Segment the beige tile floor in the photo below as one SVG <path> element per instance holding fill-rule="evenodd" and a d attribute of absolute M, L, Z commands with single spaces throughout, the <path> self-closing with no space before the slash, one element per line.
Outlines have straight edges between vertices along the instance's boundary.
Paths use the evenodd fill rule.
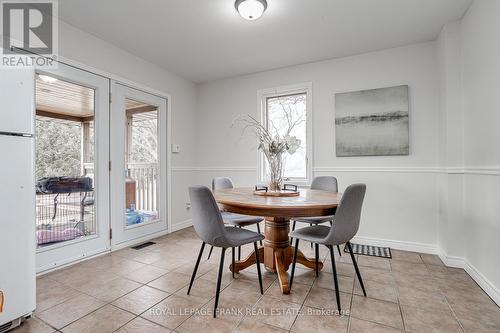
<path fill-rule="evenodd" d="M 37 308 L 35 316 L 23 324 L 16 332 L 153 332 L 241 332 L 464 332 L 500 332 L 500 310 L 463 270 L 445 267 L 437 256 L 393 250 L 393 260 L 361 256 L 358 259 L 369 297 L 363 297 L 348 255 L 336 257 L 343 314 L 337 315 L 331 263 L 324 248 L 320 250 L 325 266 L 317 279 L 312 271 L 298 267 L 292 293 L 288 295 L 281 295 L 274 273 L 264 273 L 265 294 L 260 296 L 255 266 L 244 271 L 233 279 L 228 269 L 231 253 L 227 253 L 220 303 L 221 312 L 216 320 L 212 316 L 218 264 L 220 252 L 216 248 L 210 261 L 204 256 L 190 296 L 185 295 L 200 243 L 191 228 L 155 240 L 157 244 L 140 250 L 125 249 L 48 274 L 38 279 Z M 308 243 L 301 246 L 306 255 L 313 255 Z M 249 246 L 242 250 L 247 255 L 253 247 Z"/>

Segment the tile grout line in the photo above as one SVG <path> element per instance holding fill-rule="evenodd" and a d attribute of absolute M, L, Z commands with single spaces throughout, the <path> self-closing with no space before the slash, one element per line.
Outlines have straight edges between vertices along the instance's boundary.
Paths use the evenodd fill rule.
<path fill-rule="evenodd" d="M 306 295 L 304 299 L 301 304 L 301 306 L 299 310 L 299 314 L 295 317 L 290 327 L 289 332 L 292 332 L 292 329 L 296 322 L 301 312 L 305 305 L 305 302 L 311 291 L 314 285 L 314 284 L 318 277 L 316 276 L 314 276 L 314 278 Z"/>
<path fill-rule="evenodd" d="M 354 298 L 354 292 L 356 281 L 356 277 L 357 279 L 356 273 L 355 276 L 353 280 L 353 285 L 352 289 L 350 305 L 349 310 L 349 316 L 347 326 L 346 333 L 348 333 L 350 329 L 352 314 L 352 306 Z"/>
<path fill-rule="evenodd" d="M 138 287 L 121 296 L 116 298 L 109 302 L 106 302 L 99 299 L 95 297 L 82 292 L 81 293 L 85 295 L 96 299 L 105 303 L 104 305 L 77 319 L 66 325 L 61 328 L 61 330 L 78 321 L 94 313 L 108 305 L 112 306 L 118 309 L 126 312 L 131 314 L 135 316 L 132 320 L 140 316 L 125 309 L 123 309 L 112 304 L 111 303 L 131 293 L 132 292 L 137 290 L 147 285 L 141 283 L 137 281 L 133 281 L 141 284 L 142 285 Z M 130 280 L 128 281 L 132 281 L 134 280 Z M 113 281 L 112 279 L 110 282 Z M 167 296 L 165 299 L 168 298 Z"/>
<path fill-rule="evenodd" d="M 256 305 L 263 299 L 266 293 L 272 286 L 276 281 L 277 280 L 277 276 L 271 283 L 269 287 L 265 289 L 258 299 L 251 308 L 254 309 L 255 309 Z M 232 331 L 238 327 L 244 319 L 245 318 L 248 316 L 245 314 L 238 323 Z M 277 326 L 269 325 L 275 327 Z M 262 273 L 262 270 L 261 271 Z"/>
<path fill-rule="evenodd" d="M 396 281 L 393 282 L 396 284 L 394 289 L 395 289 L 397 296 L 397 302 L 400 315 L 402 324 L 402 328 L 403 332 L 407 332 L 406 327 L 406 325 L 403 313 L 402 307 L 400 301 L 400 292 Z M 392 261 L 390 260 L 394 260 L 394 257 L 389 260 L 391 272 L 393 272 Z M 420 256 L 419 254 L 419 258 L 422 260 Z"/>
<path fill-rule="evenodd" d="M 56 331 L 59 332 L 59 330 L 55 327 L 49 323 L 38 317 L 34 315 L 31 316 L 42 322 Z"/>
<path fill-rule="evenodd" d="M 82 319 L 104 307 L 107 305 L 112 305 L 111 302 L 113 302 L 118 299 L 128 294 L 128 293 L 121 296 L 117 298 L 110 302 L 103 301 L 99 299 L 84 292 L 74 289 L 67 285 L 63 283 L 60 283 L 63 285 L 71 289 L 76 291 L 85 296 L 90 297 L 96 300 L 104 303 L 103 305 L 88 313 L 76 319 L 65 325 L 59 329 L 56 328 L 49 324 L 52 327 L 59 331 L 60 330 L 72 324 L 81 319 Z M 58 304 L 46 309 L 39 314 L 41 314 L 55 307 L 63 304 L 81 295 L 77 295 L 75 296 L 70 298 Z M 136 288 L 129 292 L 129 293 L 138 289 L 142 287 L 143 285 L 139 286 L 141 287 Z M 41 320 L 45 323 L 41 318 L 36 315 L 36 318 Z M 126 310 L 123 311 L 126 311 L 130 313 L 130 312 Z M 55 281 L 59 283 L 61 282 Z M 113 281 L 112 279 L 110 282 Z"/>
<path fill-rule="evenodd" d="M 131 281 L 138 282 L 139 286 L 129 291 L 125 294 L 115 298 L 110 301 L 103 301 L 104 304 L 96 309 L 64 326 L 60 330 L 66 328 L 77 321 L 87 317 L 102 309 L 105 306 L 110 305 L 133 315 L 133 318 L 115 330 L 121 329 L 121 328 L 139 317 L 149 322 L 165 327 L 162 325 L 147 319 L 139 316 L 145 313 L 150 309 L 156 306 L 161 302 L 170 297 L 186 286 L 179 288 L 173 293 L 167 292 L 169 295 L 153 305 L 147 310 L 138 315 L 114 305 L 111 303 L 145 286 L 164 292 L 162 289 L 150 286 L 148 284 L 156 280 L 161 278 L 177 269 L 184 264 L 180 264 L 179 266 L 165 270 L 165 273 L 146 283 L 132 280 L 123 275 L 118 274 L 112 279 L 105 283 L 111 283 L 119 278 L 122 278 Z M 424 265 L 422 267 L 429 272 L 430 276 L 438 280 L 446 281 L 446 271 L 436 271 L 436 276 L 431 270 L 434 266 L 439 267 L 443 265 L 431 264 L 435 262 L 433 258 L 428 258 L 432 263 L 428 263 L 422 259 L 422 254 L 418 254 L 420 259 Z M 82 292 L 65 283 L 55 280 L 48 276 L 47 279 L 78 293 L 77 295 L 69 298 L 59 303 L 52 305 L 40 313 L 42 313 L 71 300 L 78 296 L 78 294 L 85 295 L 94 299 L 101 301 L 100 299 L 88 294 L 88 292 Z M 466 331 L 462 323 L 458 318 L 458 315 L 453 308 L 445 291 L 441 286 L 439 281 L 436 281 L 439 293 L 444 299 L 447 305 L 447 307 L 454 319 L 459 325 L 460 329 L 464 332 Z M 312 289 L 317 281 L 317 277 L 313 277 L 312 284 L 308 284 L 309 288 L 304 298 L 300 303 L 292 302 L 292 303 L 300 305 L 299 314 L 294 319 L 288 332 L 292 332 L 293 327 L 297 321 L 301 311 L 304 309 L 306 300 L 310 296 Z M 400 301 L 400 289 L 394 285 L 393 288 L 395 289 L 397 296 L 397 302 L 403 326 L 403 330 L 407 331 L 406 323 L 403 313 L 403 305 Z M 402 257 L 409 260 L 389 260 L 390 273 L 404 273 L 399 271 L 393 271 L 392 267 L 393 263 L 402 261 L 403 262 L 414 263 L 413 257 Z M 353 305 L 355 295 L 356 275 L 354 275 L 352 289 L 350 293 L 351 298 L 350 303 L 351 310 Z M 236 323 L 232 330 L 235 330 L 245 318 L 252 318 L 244 314 Z M 40 318 L 34 312 L 33 317 L 53 329 L 57 329 Z M 350 315 L 347 324 L 347 333 L 351 328 L 353 318 L 358 318 Z M 265 295 L 260 295 L 251 308 L 255 308 L 259 302 L 261 302 Z M 264 294 L 268 293 L 275 283 L 276 277 L 266 289 L 265 288 Z M 232 285 L 234 285 L 235 280 L 231 280 L 227 285 L 222 288 L 221 293 L 227 289 Z M 198 280 L 209 274 L 215 268 L 210 268 L 210 270 L 201 275 L 196 278 Z M 197 307 L 200 308 L 210 303 L 214 298 L 213 296 L 208 300 Z M 176 330 L 194 315 L 190 315 L 178 325 L 175 329 Z M 288 300 L 279 298 L 272 295 L 266 295 L 269 297 L 282 301 L 289 302 Z M 381 326 L 390 327 L 390 326 L 367 320 L 367 322 L 371 322 Z M 151 264 L 146 264 L 140 261 L 140 263 L 145 265 L 144 267 L 150 266 L 151 267 L 158 267 Z M 415 288 L 419 291 L 424 291 L 428 288 Z M 100 271 L 106 270 L 105 267 L 101 267 Z M 254 272 L 247 272 L 250 274 L 255 276 Z M 267 324 L 273 327 L 279 327 L 273 325 Z M 456 279 L 453 277 L 454 280 L 461 281 Z M 64 276 L 57 275 L 63 278 Z M 191 236 L 188 236 L 191 240 Z M 401 271 L 401 267 L 398 267 Z M 453 273 L 451 270 L 449 273 Z M 167 326 L 166 328 L 170 330 Z"/>
<path fill-rule="evenodd" d="M 464 333 L 466 332 L 466 330 L 462 323 L 455 312 L 448 299 L 444 293 L 443 297 L 451 312 L 453 318 L 456 320 L 462 331 Z M 441 289 L 440 287 L 440 292 L 442 292 Z"/>
<path fill-rule="evenodd" d="M 42 319 L 37 316 L 35 317 L 45 323 L 59 332 L 59 331 L 84 318 L 94 313 L 108 305 L 110 305 L 118 309 L 122 310 L 135 316 L 131 321 L 139 317 L 150 309 L 169 297 L 173 295 L 173 293 L 156 303 L 145 311 L 138 315 L 127 310 L 116 306 L 111 303 L 145 286 L 149 286 L 141 282 L 129 279 L 119 274 L 114 274 L 118 276 L 117 277 L 105 283 L 109 283 L 119 278 L 123 278 L 130 281 L 135 282 L 141 284 L 137 288 L 133 289 L 125 294 L 118 297 L 109 302 L 100 299 L 85 292 L 80 291 L 65 283 L 47 277 L 49 280 L 54 281 L 75 291 L 79 293 L 105 303 L 103 305 L 88 313 L 83 316 L 76 319 L 67 324 L 59 329 L 42 320 Z M 79 294 L 62 302 L 48 308 L 39 313 L 42 313 L 46 311 L 73 299 L 79 296 Z M 146 283 L 150 283 L 155 280 L 167 274 L 172 271 L 168 271 L 164 274 Z M 94 268 L 102 271 L 106 271 L 104 269 Z M 144 264 L 147 266 L 151 266 L 151 264 Z M 72 266 L 80 265 L 78 263 Z M 136 270 L 138 270 L 145 267 L 142 267 Z M 136 271 L 135 269 L 130 272 Z M 88 267 L 91 269 L 93 267 Z M 123 324 L 120 328 L 124 326 Z"/>
<path fill-rule="evenodd" d="M 195 315 L 194 313 L 193 313 L 179 324 L 179 325 L 175 327 L 172 331 L 174 331 L 184 324 L 184 323 Z M 209 300 L 198 307 L 197 309 L 199 309 L 205 306 L 210 303 L 214 298 L 215 300 L 215 296 L 214 296 L 209 299 Z M 233 281 L 232 280 L 229 284 L 221 289 L 220 292 L 221 293 L 225 290 L 231 285 Z M 194 279 L 200 279 L 200 278 L 216 268 L 212 268 L 212 269 L 196 278 Z M 182 290 L 185 286 L 182 288 L 181 288 Z M 227 259 L 225 258 L 224 258 L 225 260 Z M 221 279 L 222 281 L 222 276 Z"/>
<path fill-rule="evenodd" d="M 445 301 L 451 313 L 453 318 L 455 319 L 462 331 L 463 332 L 465 333 L 466 331 L 458 317 L 453 309 L 453 308 L 449 302 L 445 292 L 444 292 L 440 286 L 438 286 L 439 292 Z M 428 264 L 425 262 L 420 253 L 420 256 L 426 267 L 429 271 L 430 275 L 434 278 L 436 278 L 429 269 L 430 268 L 429 266 L 443 267 L 447 267 L 447 266 L 443 264 L 445 266 L 438 265 Z"/>

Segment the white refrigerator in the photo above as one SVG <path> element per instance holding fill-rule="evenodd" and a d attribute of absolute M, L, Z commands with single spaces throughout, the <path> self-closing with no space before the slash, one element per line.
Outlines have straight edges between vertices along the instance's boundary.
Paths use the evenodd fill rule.
<path fill-rule="evenodd" d="M 17 325 L 26 317 L 32 314 L 36 306 L 35 233 L 34 149 L 35 77 L 34 69 L 0 69 L 0 333 Z"/>

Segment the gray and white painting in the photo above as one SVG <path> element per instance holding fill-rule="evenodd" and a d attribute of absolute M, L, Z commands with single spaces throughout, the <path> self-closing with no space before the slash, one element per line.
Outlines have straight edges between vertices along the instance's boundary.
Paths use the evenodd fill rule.
<path fill-rule="evenodd" d="M 335 119 L 336 141 L 336 155 L 340 157 L 347 156 L 409 155 L 409 110 L 408 85 L 342 93 L 335 94 Z"/>

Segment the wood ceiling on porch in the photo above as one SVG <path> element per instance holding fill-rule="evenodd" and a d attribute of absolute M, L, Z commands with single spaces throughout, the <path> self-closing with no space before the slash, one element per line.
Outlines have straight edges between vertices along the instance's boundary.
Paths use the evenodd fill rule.
<path fill-rule="evenodd" d="M 53 82 L 46 82 L 37 77 L 36 82 L 36 114 L 39 116 L 72 121 L 84 122 L 93 120 L 94 114 L 94 97 L 95 93 L 94 89 L 80 85 L 61 80 Z"/>
<path fill-rule="evenodd" d="M 54 82 L 48 82 L 44 81 L 37 76 L 36 81 L 36 115 L 42 117 L 50 118 L 69 121 L 82 122 L 92 121 L 94 119 L 95 99 L 95 93 L 94 89 L 62 80 L 58 80 Z M 126 98 L 126 105 L 127 115 L 136 118 L 138 114 L 143 114 L 145 118 L 156 118 L 156 113 L 157 107 L 138 101 Z"/>

